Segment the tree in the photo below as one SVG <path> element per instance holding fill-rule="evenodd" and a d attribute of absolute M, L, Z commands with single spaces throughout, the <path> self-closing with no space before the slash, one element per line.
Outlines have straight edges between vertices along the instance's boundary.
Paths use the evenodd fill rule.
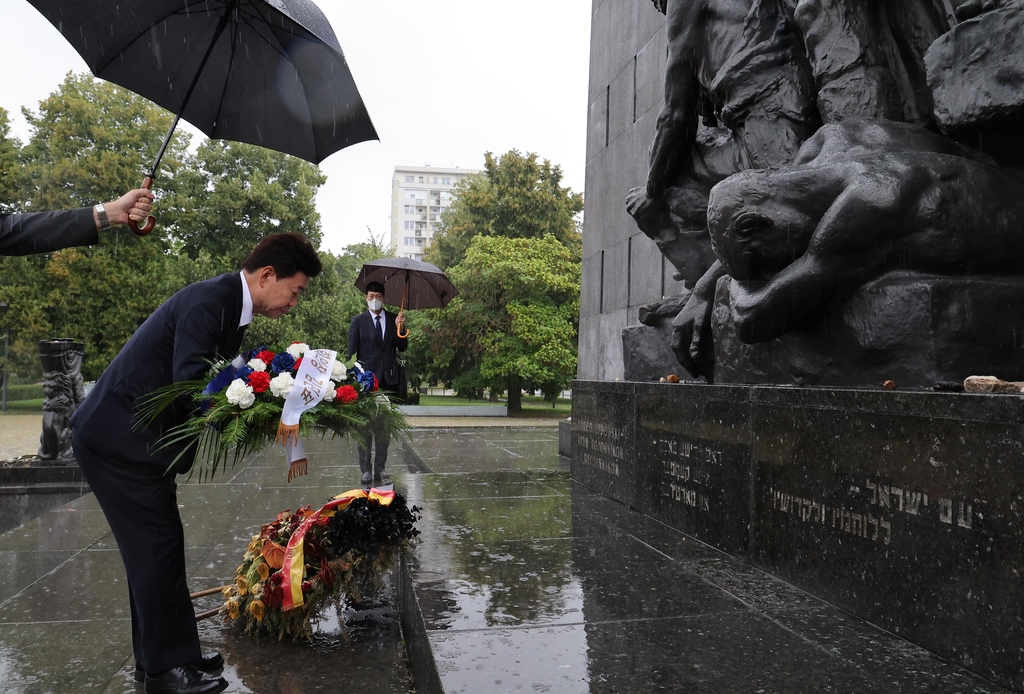
<path fill-rule="evenodd" d="M 4 109 L 0 107 L 0 213 L 18 212 L 22 198 L 23 168 L 19 160 L 21 147 L 20 141 L 11 137 L 9 113 Z"/>
<path fill-rule="evenodd" d="M 463 261 L 449 270 L 449 276 L 462 293 L 439 312 L 428 339 L 439 351 L 435 361 L 441 371 L 447 369 L 451 378 L 477 379 L 478 385 L 500 383 L 507 390 L 509 412 L 521 412 L 520 390 L 527 381 L 552 400 L 575 376 L 581 267 L 575 252 L 549 233 L 541 238 L 511 238 L 478 236 L 469 243 Z"/>
<path fill-rule="evenodd" d="M 476 236 L 515 238 L 541 238 L 549 234 L 568 248 L 582 248 L 577 216 L 583 209 L 582 195 L 561 186 L 562 173 L 560 168 L 532 153 L 524 155 L 512 150 L 497 159 L 489 152 L 485 154 L 485 169 L 482 175 L 470 177 L 456 189 L 452 202 L 442 218 L 441 227 L 428 250 L 426 259 L 443 269 L 459 265 L 472 241 Z"/>
<path fill-rule="evenodd" d="M 125 231 L 102 234 L 100 243 L 90 248 L 70 249 L 49 255 L 0 259 L 0 298 L 11 305 L 12 363 L 19 373 L 38 374 L 40 367 L 36 346 L 39 340 L 60 335 L 84 340 L 87 344 L 83 375 L 94 379 L 163 298 L 159 271 L 166 247 L 166 234 L 159 225 L 153 234 L 142 240 Z M 143 164 L 154 159 L 172 115 L 128 91 L 85 75 L 68 74 L 58 89 L 40 104 L 38 114 L 23 110 L 33 134 L 20 153 L 22 192 L 16 207 L 26 211 L 81 207 L 116 198 L 141 183 Z M 165 156 L 161 189 L 173 191 L 174 175 L 188 142 L 187 134 L 174 137 Z"/>
<path fill-rule="evenodd" d="M 316 193 L 326 180 L 319 168 L 298 158 L 250 144 L 208 139 L 199 147 L 195 156 L 189 157 L 179 176 L 174 192 L 161 202 L 176 243 L 184 254 L 196 260 L 203 251 L 213 258 L 224 258 L 230 267 L 238 267 L 255 244 L 266 235 L 283 231 L 302 233 L 308 237 L 315 247 L 319 247 L 322 237 L 319 214 L 315 206 Z"/>

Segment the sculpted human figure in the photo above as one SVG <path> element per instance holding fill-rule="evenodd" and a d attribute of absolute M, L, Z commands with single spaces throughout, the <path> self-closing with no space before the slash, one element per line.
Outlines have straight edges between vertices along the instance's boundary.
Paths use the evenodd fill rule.
<path fill-rule="evenodd" d="M 794 12 L 794 19 L 800 30 L 818 88 L 817 103 L 824 120 L 830 122 L 853 118 L 883 118 L 924 124 L 933 120 L 933 105 L 931 92 L 927 85 L 924 55 L 933 41 L 951 28 L 953 8 L 947 0 L 799 0 Z"/>
<path fill-rule="evenodd" d="M 677 269 L 677 276 L 694 289 L 683 312 L 691 316 L 698 343 L 709 338 L 710 295 L 706 291 L 720 275 L 720 268 L 712 255 L 706 229 L 706 200 L 712 186 L 731 174 L 748 168 L 774 166 L 789 162 L 821 122 L 814 101 L 815 85 L 787 4 L 782 0 L 655 0 L 667 18 L 668 45 L 664 107 L 659 115 L 646 186 L 632 190 L 627 198 L 627 208 L 638 224 Z M 686 348 L 683 363 L 693 373 L 707 372 L 698 367 Z M 710 128 L 698 129 L 701 115 Z"/>
<path fill-rule="evenodd" d="M 778 169 L 743 171 L 713 188 L 707 214 L 714 249 L 733 280 L 732 318 L 741 340 L 749 343 L 774 339 L 802 325 L 867 281 L 889 270 L 901 269 L 954 274 L 1019 273 L 1024 263 L 1024 177 L 992 166 L 985 156 L 913 125 L 880 121 L 855 121 L 825 127 L 805 146 L 795 165 Z"/>

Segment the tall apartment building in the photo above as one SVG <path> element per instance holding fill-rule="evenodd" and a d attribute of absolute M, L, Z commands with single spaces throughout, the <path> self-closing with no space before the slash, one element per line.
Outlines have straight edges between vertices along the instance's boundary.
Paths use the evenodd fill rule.
<path fill-rule="evenodd" d="M 425 249 L 429 246 L 435 232 L 439 229 L 441 216 L 447 208 L 451 200 L 453 187 L 471 175 L 479 173 L 478 169 L 443 168 L 430 166 L 418 167 L 396 166 L 393 178 L 391 229 L 391 242 L 399 256 L 422 260 Z"/>

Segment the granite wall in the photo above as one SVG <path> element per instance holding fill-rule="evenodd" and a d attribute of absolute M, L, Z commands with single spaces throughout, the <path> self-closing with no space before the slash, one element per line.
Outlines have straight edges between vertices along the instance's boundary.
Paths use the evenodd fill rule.
<path fill-rule="evenodd" d="M 1004 686 L 1024 691 L 1024 650 L 1020 646 L 1024 595 L 1020 585 L 1024 562 L 1024 397 L 820 388 L 588 382 L 575 382 L 572 428 L 572 478 L 651 517 L 752 564 L 885 629 Z"/>
<path fill-rule="evenodd" d="M 628 190 L 646 181 L 648 149 L 654 137 L 656 120 L 662 104 L 666 46 L 665 19 L 650 0 L 594 0 L 592 16 L 588 124 L 578 378 L 589 380 L 613 380 L 623 377 L 622 329 L 638 324 L 637 309 L 668 294 L 679 294 L 683 285 L 672 278 L 674 270 L 651 241 L 640 231 L 624 209 Z"/>

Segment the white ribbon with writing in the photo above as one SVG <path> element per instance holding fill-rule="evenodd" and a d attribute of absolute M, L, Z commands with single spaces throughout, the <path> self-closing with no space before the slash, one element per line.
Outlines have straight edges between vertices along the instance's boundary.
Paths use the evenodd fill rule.
<path fill-rule="evenodd" d="M 295 382 L 283 406 L 281 421 L 283 425 L 291 427 L 299 424 L 301 414 L 319 403 L 325 395 L 337 352 L 330 350 L 306 350 L 295 378 Z"/>
<path fill-rule="evenodd" d="M 307 462 L 302 444 L 299 440 L 299 425 L 301 414 L 321 402 L 327 390 L 337 352 L 330 350 L 307 350 L 304 354 L 295 378 L 295 382 L 284 403 L 281 420 L 279 424 L 276 440 L 284 445 L 289 468 L 288 478 L 289 482 L 296 477 L 306 474 Z"/>

